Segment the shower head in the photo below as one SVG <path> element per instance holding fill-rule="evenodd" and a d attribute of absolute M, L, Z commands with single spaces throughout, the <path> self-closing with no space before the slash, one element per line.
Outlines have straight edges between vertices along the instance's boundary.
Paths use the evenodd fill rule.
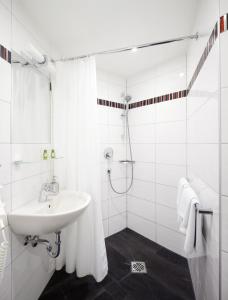
<path fill-rule="evenodd" d="M 125 95 L 124 99 L 127 103 L 131 101 L 132 97 L 129 95 Z"/>

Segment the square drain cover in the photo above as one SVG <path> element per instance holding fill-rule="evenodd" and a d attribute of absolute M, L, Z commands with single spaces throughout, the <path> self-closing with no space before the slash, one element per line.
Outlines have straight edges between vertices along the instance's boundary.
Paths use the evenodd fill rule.
<path fill-rule="evenodd" d="M 145 262 L 137 261 L 132 261 L 131 264 L 131 272 L 134 273 L 147 273 Z"/>

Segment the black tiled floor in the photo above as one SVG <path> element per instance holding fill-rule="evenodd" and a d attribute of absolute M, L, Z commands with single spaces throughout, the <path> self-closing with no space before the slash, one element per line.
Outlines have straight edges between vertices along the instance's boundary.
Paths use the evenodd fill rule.
<path fill-rule="evenodd" d="M 126 229 L 106 239 L 106 243 L 109 268 L 109 273 L 105 279 L 100 283 L 96 283 L 92 276 L 88 276 L 78 279 L 75 274 L 66 274 L 64 270 L 55 272 L 39 300 L 109 300 L 195 300 L 188 267 L 187 260 L 136 233 L 128 229 Z M 130 271 L 130 264 L 132 260 L 145 261 L 147 269 L 147 274 L 132 274 Z"/>

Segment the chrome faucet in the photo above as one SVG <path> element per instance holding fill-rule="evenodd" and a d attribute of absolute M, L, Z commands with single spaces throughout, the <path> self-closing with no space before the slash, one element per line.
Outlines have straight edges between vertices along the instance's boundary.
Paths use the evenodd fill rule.
<path fill-rule="evenodd" d="M 53 178 L 51 182 L 49 182 L 42 184 L 39 198 L 39 202 L 43 202 L 48 201 L 48 196 L 51 195 L 57 195 L 59 192 L 59 184 L 56 180 L 56 178 L 54 175 Z"/>

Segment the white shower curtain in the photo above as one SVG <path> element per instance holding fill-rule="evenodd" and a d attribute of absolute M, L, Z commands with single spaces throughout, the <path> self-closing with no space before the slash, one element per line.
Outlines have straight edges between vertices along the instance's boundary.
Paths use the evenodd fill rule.
<path fill-rule="evenodd" d="M 89 206 L 76 223 L 63 230 L 62 235 L 62 250 L 60 256 L 56 261 L 56 269 L 59 270 L 65 265 L 67 273 L 77 272 L 77 276 L 81 277 L 90 274 L 99 282 L 106 276 L 108 270 L 105 244 L 101 213 L 100 194 L 100 186 L 101 182 L 100 177 L 97 120 L 96 66 L 95 59 L 92 57 L 68 62 L 59 62 L 56 66 L 56 75 L 54 89 L 54 142 L 56 146 L 62 148 L 65 158 L 65 166 L 60 170 L 58 175 L 62 181 L 62 185 L 67 189 L 88 192 L 92 198 L 91 204 Z"/>

